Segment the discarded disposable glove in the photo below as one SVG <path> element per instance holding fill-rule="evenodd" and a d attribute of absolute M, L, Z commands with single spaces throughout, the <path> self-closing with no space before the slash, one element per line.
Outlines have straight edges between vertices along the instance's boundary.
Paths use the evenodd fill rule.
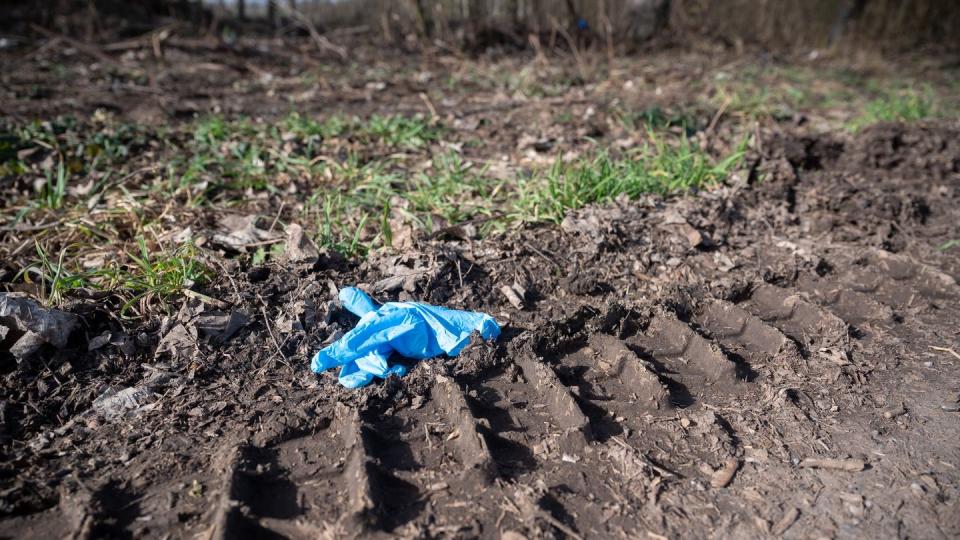
<path fill-rule="evenodd" d="M 360 317 L 359 324 L 336 342 L 321 350 L 312 358 L 311 369 L 318 373 L 335 366 L 341 366 L 339 381 L 344 387 L 355 388 L 369 384 L 375 376 L 385 378 L 392 374 L 403 376 L 407 368 L 402 365 L 387 365 L 392 351 L 411 359 L 428 359 L 443 354 L 457 356 L 469 342 L 470 336 L 476 330 L 485 341 L 495 339 L 500 333 L 500 328 L 492 317 L 482 313 L 456 310 L 417 302 L 389 302 L 379 307 L 365 292 L 349 286 L 340 291 L 339 298 L 345 308 Z"/>

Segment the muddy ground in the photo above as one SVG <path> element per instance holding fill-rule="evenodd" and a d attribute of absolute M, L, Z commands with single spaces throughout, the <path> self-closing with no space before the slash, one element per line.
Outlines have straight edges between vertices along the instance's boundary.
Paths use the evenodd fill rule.
<path fill-rule="evenodd" d="M 72 297 L 60 306 L 80 319 L 63 348 L 46 347 L 24 362 L 3 351 L 0 476 L 0 534 L 7 537 L 230 538 L 240 537 L 567 538 L 779 537 L 798 538 L 954 538 L 960 536 L 960 362 L 958 336 L 960 125 L 954 120 L 877 124 L 852 133 L 833 123 L 845 113 L 819 111 L 767 116 L 749 125 L 756 136 L 741 171 L 722 186 L 691 196 L 626 198 L 569 212 L 560 224 L 523 224 L 485 235 L 453 226 L 415 237 L 410 246 L 349 258 L 328 250 L 258 264 L 225 255 L 212 282 L 170 299 L 171 309 L 134 321 L 118 318 L 110 299 Z M 414 70 L 384 86 L 343 69 L 331 81 L 279 95 L 262 73 L 270 61 L 241 63 L 224 53 L 217 64 L 188 66 L 168 59 L 160 82 L 84 79 L 74 94 L 37 71 L 4 74 L 8 119 L 101 109 L 145 123 L 169 122 L 219 108 L 271 117 L 299 95 L 307 112 L 338 108 L 362 115 L 379 110 L 434 112 L 448 124 L 468 124 L 482 142 L 462 150 L 518 169 L 599 140 L 629 145 L 594 118 L 593 106 L 602 118 L 621 92 L 644 104 L 665 98 L 663 84 L 632 93 L 626 82 L 559 85 L 558 95 L 507 95 L 503 87 L 462 89 L 446 102 L 431 92 L 431 79 Z M 335 303 L 337 287 L 361 283 L 380 301 L 412 299 L 493 314 L 505 329 L 495 344 L 474 343 L 461 357 L 420 362 L 407 375 L 349 391 L 337 385 L 335 373 L 312 374 L 309 356 L 355 324 Z M 642 80 L 644 71 L 679 72 L 669 90 L 730 67 L 730 60 L 677 54 L 622 61 L 623 69 Z M 697 128 L 729 148 L 730 114 L 713 105 Z M 282 215 L 287 194 L 251 203 L 262 216 Z M 460 70 L 457 59 L 423 59 L 435 71 Z M 538 126 L 559 107 L 571 110 L 571 121 Z M 24 291 L 12 270 L 5 273 L 5 289 Z M 198 222 L 212 228 L 217 208 L 206 208 Z M 143 88 L 164 89 L 144 99 Z M 669 99 L 689 102 L 678 90 Z"/>

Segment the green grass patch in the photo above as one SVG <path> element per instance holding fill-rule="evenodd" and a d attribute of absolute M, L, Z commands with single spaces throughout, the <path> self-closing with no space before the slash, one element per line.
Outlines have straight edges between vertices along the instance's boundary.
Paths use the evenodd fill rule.
<path fill-rule="evenodd" d="M 191 243 L 185 243 L 171 250 L 149 247 L 143 237 L 138 237 L 136 241 L 137 251 L 122 252 L 120 258 L 110 254 L 111 261 L 100 267 L 82 268 L 77 261 L 77 255 L 90 246 L 72 245 L 64 247 L 54 259 L 37 241 L 35 245 L 37 259 L 35 263 L 23 269 L 20 273 L 27 282 L 38 282 L 41 296 L 51 305 L 58 305 L 72 292 L 81 289 L 104 290 L 114 292 L 123 300 L 121 314 L 126 315 L 131 308 L 142 301 L 148 304 L 155 301 L 163 301 L 187 288 L 208 282 L 214 274 L 202 261 L 197 248 Z"/>
<path fill-rule="evenodd" d="M 751 120 L 763 118 L 769 118 L 778 121 L 788 119 L 809 100 L 808 90 L 801 86 L 782 83 L 770 86 L 764 83 L 735 82 L 727 84 L 721 84 L 717 86 L 713 102 L 718 110 L 722 109 L 726 114 L 741 116 Z"/>
<path fill-rule="evenodd" d="M 326 170 L 331 156 L 342 154 L 344 149 L 357 145 L 382 147 L 398 150 L 415 150 L 439 139 L 442 130 L 418 117 L 374 115 L 364 121 L 358 118 L 347 119 L 341 116 L 314 117 L 292 112 L 276 123 L 258 123 L 246 118 L 228 120 L 219 115 L 199 119 L 190 129 L 190 142 L 182 146 L 182 153 L 167 167 L 165 189 L 175 195 L 186 194 L 188 203 L 194 205 L 213 203 L 222 198 L 234 200 L 236 190 L 276 191 L 276 180 L 278 173 L 297 178 L 315 178 Z"/>
<path fill-rule="evenodd" d="M 921 90 L 911 89 L 889 91 L 879 98 L 870 101 L 866 104 L 862 113 L 849 122 L 847 128 L 852 131 L 857 131 L 867 126 L 880 122 L 914 122 L 939 115 L 939 108 L 935 94 L 928 86 Z"/>
<path fill-rule="evenodd" d="M 367 225 L 376 221 L 377 217 L 389 212 L 391 199 L 396 195 L 399 178 L 387 171 L 387 163 L 375 161 L 362 164 L 356 156 L 352 155 L 345 162 L 327 164 L 330 182 L 316 188 L 304 205 L 300 218 L 306 225 L 311 223 L 315 240 L 319 247 L 334 250 L 349 256 L 365 254 L 372 247 L 388 244 L 385 240 L 390 233 L 382 228 L 367 231 Z"/>
<path fill-rule="evenodd" d="M 367 122 L 359 122 L 355 120 L 356 130 L 360 136 L 379 142 L 387 146 L 415 149 L 424 146 L 428 143 L 439 139 L 440 133 L 439 129 L 431 125 L 421 118 L 391 115 L 387 116 L 372 115 Z"/>
<path fill-rule="evenodd" d="M 63 207 L 67 192 L 67 180 L 68 176 L 67 169 L 62 160 L 60 160 L 54 169 L 47 169 L 45 172 L 45 182 L 42 187 L 37 202 L 38 207 L 54 210 L 57 210 Z"/>
<path fill-rule="evenodd" d="M 621 126 L 629 131 L 643 130 L 650 131 L 673 127 L 681 127 L 685 129 L 696 129 L 697 125 L 696 117 L 688 114 L 667 111 L 659 106 L 653 106 L 638 110 L 621 108 L 614 111 L 614 117 Z"/>
<path fill-rule="evenodd" d="M 742 160 L 747 142 L 747 138 L 728 156 L 716 161 L 684 137 L 671 145 L 665 138 L 651 134 L 649 145 L 638 151 L 615 159 L 605 152 L 571 163 L 559 163 L 544 173 L 519 182 L 516 196 L 512 199 L 510 217 L 522 221 L 561 221 L 568 210 L 579 208 L 590 204 L 608 202 L 622 195 L 633 199 L 645 194 L 667 195 L 702 189 L 722 183 Z"/>
<path fill-rule="evenodd" d="M 947 251 L 952 249 L 960 245 L 960 239 L 950 239 L 945 242 L 939 246 L 938 245 L 938 250 L 943 251 Z"/>
<path fill-rule="evenodd" d="M 207 255 L 191 243 L 173 246 L 160 240 L 188 225 L 206 229 L 193 206 L 260 213 L 264 202 L 282 200 L 288 212 L 279 219 L 300 223 L 318 246 L 354 258 L 393 245 L 398 233 L 411 227 L 431 234 L 454 223 L 475 222 L 481 235 L 530 222 L 559 222 L 569 210 L 622 196 L 634 198 L 650 193 L 667 195 L 701 189 L 723 182 L 740 161 L 746 141 L 724 159 L 711 157 L 684 134 L 672 129 L 683 120 L 654 109 L 640 112 L 629 121 L 648 130 L 645 147 L 624 153 L 593 152 L 577 160 L 522 173 L 512 178 L 492 178 L 484 167 L 458 153 L 423 149 L 443 136 L 443 130 L 419 117 L 373 116 L 364 120 L 291 114 L 274 123 L 211 116 L 166 131 L 128 128 L 97 119 L 81 125 L 64 122 L 33 123 L 8 133 L 2 156 L 9 162 L 23 156 L 28 172 L 18 173 L 20 185 L 42 178 L 36 191 L 21 190 L 1 211 L 5 226 L 37 227 L 35 255 L 21 254 L 15 264 L 23 269 L 17 279 L 36 284 L 43 298 L 55 305 L 82 289 L 109 291 L 121 301 L 124 316 L 144 315 L 193 285 L 206 283 L 216 275 L 206 266 Z M 245 255 L 252 264 L 263 264 L 283 253 L 281 242 Z"/>
<path fill-rule="evenodd" d="M 305 147 L 309 150 L 317 150 L 323 142 L 336 139 L 350 139 L 363 143 L 410 149 L 420 148 L 439 139 L 443 130 L 418 116 L 390 115 L 373 115 L 366 119 L 355 117 L 348 118 L 340 115 L 314 116 L 292 112 L 276 123 L 255 122 L 245 117 L 230 119 L 217 115 L 201 118 L 194 123 L 191 130 L 193 141 L 205 149 L 217 149 L 223 142 L 243 140 L 247 141 L 254 140 L 278 142 L 295 142 L 297 146 Z"/>
<path fill-rule="evenodd" d="M 409 209 L 406 213 L 408 219 L 428 232 L 435 231 L 438 219 L 444 225 L 466 221 L 478 217 L 491 217 L 504 202 L 497 196 L 503 192 L 504 182 L 486 178 L 484 170 L 476 171 L 474 167 L 455 153 L 434 156 L 433 167 L 429 172 L 417 174 L 401 196 L 409 202 Z"/>

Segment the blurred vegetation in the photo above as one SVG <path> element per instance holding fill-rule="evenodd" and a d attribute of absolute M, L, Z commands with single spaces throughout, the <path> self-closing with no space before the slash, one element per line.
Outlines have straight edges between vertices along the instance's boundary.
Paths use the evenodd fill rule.
<path fill-rule="evenodd" d="M 658 36 L 689 44 L 707 40 L 732 46 L 753 45 L 769 48 L 818 48 L 838 46 L 869 49 L 879 46 L 901 49 L 921 46 L 960 47 L 960 4 L 954 0 L 726 0 L 722 2 L 703 0 L 297 0 L 53 0 L 46 2 L 7 0 L 7 25 L 24 30 L 32 23 L 93 41 L 98 35 L 131 36 L 175 20 L 191 22 L 201 33 L 221 25 L 232 35 L 240 28 L 267 30 L 287 29 L 307 33 L 306 20 L 319 32 L 361 33 L 393 43 L 406 43 L 412 35 L 423 42 L 468 49 L 483 49 L 489 47 L 527 48 L 533 44 L 529 36 L 536 36 L 536 47 L 581 48 L 587 46 L 625 50 Z"/>

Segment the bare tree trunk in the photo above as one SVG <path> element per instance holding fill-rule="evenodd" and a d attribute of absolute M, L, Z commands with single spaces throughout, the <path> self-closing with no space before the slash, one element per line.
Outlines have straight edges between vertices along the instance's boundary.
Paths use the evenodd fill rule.
<path fill-rule="evenodd" d="M 413 2 L 415 12 L 418 20 L 419 32 L 422 38 L 429 38 L 433 36 L 433 26 L 432 11 L 427 4 L 428 0 L 412 0 Z"/>
<path fill-rule="evenodd" d="M 520 19 L 519 4 L 519 0 L 507 0 L 507 8 L 509 19 L 514 29 L 520 28 Z"/>
<path fill-rule="evenodd" d="M 573 24 L 576 25 L 581 18 L 579 13 L 573 0 L 566 0 L 566 6 L 570 17 Z"/>
<path fill-rule="evenodd" d="M 530 21 L 532 21 L 531 27 L 535 33 L 540 34 L 544 28 L 542 15 L 543 11 L 542 0 L 530 0 L 531 5 L 530 6 L 529 15 Z"/>
<path fill-rule="evenodd" d="M 866 4 L 866 0 L 848 0 L 842 4 L 830 33 L 829 44 L 832 46 L 839 42 L 847 30 L 849 22 L 854 21 L 860 17 L 864 10 Z"/>
<path fill-rule="evenodd" d="M 240 20 L 246 20 L 246 11 L 245 0 L 237 0 L 237 15 Z"/>
<path fill-rule="evenodd" d="M 471 0 L 469 7 L 469 17 L 475 21 L 481 20 L 487 16 L 487 2 L 484 0 Z"/>

